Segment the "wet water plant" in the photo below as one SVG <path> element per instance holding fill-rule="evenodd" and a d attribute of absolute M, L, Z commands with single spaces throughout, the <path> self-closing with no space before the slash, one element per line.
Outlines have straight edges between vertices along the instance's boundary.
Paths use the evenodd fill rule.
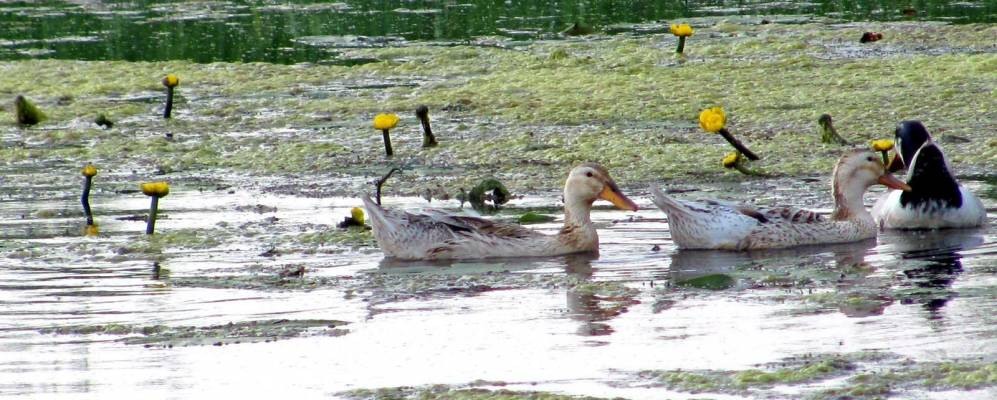
<path fill-rule="evenodd" d="M 416 109 L 415 113 L 420 122 L 423 129 L 423 148 L 428 148 L 437 146 L 438 144 L 431 128 L 429 117 L 429 110 L 427 105 L 421 105 Z"/>
<path fill-rule="evenodd" d="M 850 143 L 840 136 L 833 125 L 833 121 L 831 115 L 826 113 L 819 116 L 817 121 L 821 138 L 821 143 L 829 144 L 834 143 L 842 145 L 847 145 Z"/>
<path fill-rule="evenodd" d="M 351 210 L 351 215 L 344 218 L 344 220 L 337 225 L 340 228 L 344 229 L 352 227 L 358 227 L 365 228 L 365 217 L 363 209 L 354 206 Z"/>
<path fill-rule="evenodd" d="M 150 210 L 147 222 L 146 234 L 151 235 L 154 233 L 156 220 L 158 212 L 159 199 L 168 195 L 169 193 L 169 187 L 168 183 L 164 181 L 141 184 L 141 191 L 147 196 L 151 198 Z"/>
<path fill-rule="evenodd" d="M 14 102 L 16 122 L 22 126 L 32 126 L 37 124 L 46 119 L 48 117 L 41 111 L 30 101 L 22 95 L 17 95 Z"/>
<path fill-rule="evenodd" d="M 111 129 L 115 123 L 109 119 L 105 114 L 100 114 L 95 118 L 94 123 L 106 129 Z"/>
<path fill-rule="evenodd" d="M 882 156 L 883 164 L 889 166 L 890 162 L 888 152 L 893 149 L 895 145 L 893 139 L 881 139 L 877 140 L 870 141 L 870 145 L 874 151 L 880 152 Z"/>
<path fill-rule="evenodd" d="M 375 182 L 376 187 L 375 200 L 379 206 L 381 203 L 381 197 L 382 187 L 392 175 L 396 172 L 402 172 L 401 168 L 393 167 L 384 175 Z"/>
<path fill-rule="evenodd" d="M 740 173 L 751 176 L 762 176 L 763 174 L 757 171 L 747 168 L 746 164 L 747 162 L 740 152 L 736 151 L 727 154 L 722 160 L 721 163 L 724 168 L 737 170 Z"/>
<path fill-rule="evenodd" d="M 168 74 L 162 79 L 162 84 L 166 87 L 167 93 L 166 103 L 165 105 L 163 117 L 165 119 L 170 119 L 172 111 L 173 105 L 174 92 L 175 88 L 179 85 L 179 78 L 174 74 Z"/>
<path fill-rule="evenodd" d="M 374 129 L 381 130 L 384 144 L 385 154 L 388 157 L 393 156 L 393 151 L 391 143 L 389 130 L 394 128 L 399 123 L 399 118 L 397 115 L 388 113 L 383 113 L 375 116 L 373 124 Z"/>
<path fill-rule="evenodd" d="M 483 210 L 487 209 L 486 205 L 486 201 L 490 200 L 493 204 L 493 208 L 496 209 L 503 204 L 507 203 L 511 198 L 511 194 L 507 188 L 501 182 L 494 178 L 489 178 L 482 181 L 473 188 L 467 195 L 467 200 L 475 210 Z"/>
<path fill-rule="evenodd" d="M 676 49 L 676 53 L 681 55 L 684 54 L 685 43 L 687 38 L 692 36 L 694 32 L 693 28 L 687 24 L 672 24 L 670 27 L 670 32 L 678 38 L 678 41 Z"/>
<path fill-rule="evenodd" d="M 89 163 L 81 169 L 81 173 L 84 177 L 83 187 L 81 197 L 81 202 L 86 220 L 86 225 L 84 229 L 84 234 L 87 236 L 93 236 L 98 234 L 98 228 L 94 221 L 89 200 L 93 177 L 97 175 L 97 168 Z"/>
<path fill-rule="evenodd" d="M 713 107 L 701 111 L 699 115 L 699 122 L 702 129 L 711 133 L 718 133 L 739 152 L 751 160 L 759 160 L 759 157 L 745 146 L 726 129 L 726 115 L 721 107 Z"/>

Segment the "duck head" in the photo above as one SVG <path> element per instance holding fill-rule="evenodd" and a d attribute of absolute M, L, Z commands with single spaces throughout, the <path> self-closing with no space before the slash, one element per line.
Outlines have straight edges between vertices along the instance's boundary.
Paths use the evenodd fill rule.
<path fill-rule="evenodd" d="M 574 207 L 583 206 L 587 208 L 597 199 L 606 200 L 614 204 L 617 208 L 633 211 L 638 209 L 635 203 L 622 193 L 605 168 L 595 163 L 584 163 L 571 170 L 565 184 L 564 191 L 564 200 L 567 207 Z"/>
<path fill-rule="evenodd" d="M 907 181 L 914 190 L 900 195 L 900 204 L 906 206 L 910 204 L 920 204 L 931 200 L 935 200 L 948 207 L 959 208 L 962 204 L 962 198 L 958 183 L 950 171 L 942 150 L 929 138 L 920 145 L 909 159 Z"/>
<path fill-rule="evenodd" d="M 920 121 L 912 120 L 899 122 L 895 131 L 896 154 L 889 164 L 888 169 L 891 173 L 909 167 L 912 163 L 914 156 L 925 143 L 932 139 L 926 128 Z"/>
<path fill-rule="evenodd" d="M 864 211 L 863 196 L 868 188 L 876 184 L 881 184 L 891 188 L 906 191 L 910 191 L 912 187 L 893 176 L 882 163 L 880 156 L 871 150 L 863 149 L 856 149 L 842 156 L 835 167 L 833 175 L 832 187 L 835 203 L 833 218 L 839 220 L 848 218 L 860 210 Z"/>

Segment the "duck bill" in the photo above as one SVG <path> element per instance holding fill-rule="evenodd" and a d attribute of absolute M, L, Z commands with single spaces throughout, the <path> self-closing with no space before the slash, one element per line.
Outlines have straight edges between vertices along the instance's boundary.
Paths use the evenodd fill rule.
<path fill-rule="evenodd" d="M 887 171 L 891 173 L 899 171 L 905 168 L 905 166 L 903 162 L 897 154 L 894 154 L 889 163 L 887 167 Z"/>
<path fill-rule="evenodd" d="M 887 173 L 879 177 L 878 182 L 890 188 L 905 191 L 911 191 L 911 187 L 907 184 L 901 181 L 890 173 Z"/>
<path fill-rule="evenodd" d="M 617 208 L 632 211 L 637 211 L 638 209 L 636 204 L 622 193 L 614 182 L 610 181 L 605 186 L 603 190 L 599 194 L 598 198 L 609 201 L 614 204 Z"/>

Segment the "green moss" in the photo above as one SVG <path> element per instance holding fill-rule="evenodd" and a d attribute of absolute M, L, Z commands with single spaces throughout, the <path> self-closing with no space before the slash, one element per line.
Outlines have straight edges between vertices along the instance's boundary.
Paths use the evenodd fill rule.
<path fill-rule="evenodd" d="M 385 400 L 389 399 L 450 400 L 598 400 L 603 398 L 584 396 L 572 396 L 546 392 L 528 391 L 493 390 L 474 388 L 462 388 L 445 385 L 435 385 L 422 387 L 403 387 L 372 389 L 359 389 L 336 394 L 351 399 Z"/>
<path fill-rule="evenodd" d="M 637 37 L 615 36 L 593 41 L 535 43 L 518 52 L 495 48 L 416 46 L 354 50 L 350 56 L 389 60 L 358 66 L 305 65 L 94 62 L 55 60 L 11 61 L 0 81 L 8 94 L 24 93 L 46 109 L 54 125 L 74 121 L 91 124 L 95 111 L 116 116 L 114 130 L 76 129 L 47 133 L 26 132 L 27 139 L 0 147 L 0 163 L 54 160 L 158 168 L 168 172 L 235 171 L 241 173 L 336 173 L 365 175 L 375 166 L 384 167 L 378 134 L 368 126 L 375 112 L 394 111 L 405 117 L 397 130 L 397 152 L 415 165 L 444 165 L 440 181 L 469 189 L 477 179 L 495 175 L 513 192 L 560 187 L 566 170 L 582 160 L 604 163 L 624 186 L 661 179 L 739 180 L 743 178 L 718 166 L 728 147 L 719 136 L 702 133 L 694 121 L 701 108 L 718 105 L 726 107 L 729 129 L 764 159 L 752 166 L 771 175 L 827 175 L 842 148 L 821 143 L 815 128 L 816 117 L 827 112 L 834 118 L 840 135 L 855 143 L 888 135 L 899 116 L 922 119 L 930 128 L 970 139 L 970 143 L 951 144 L 945 149 L 958 170 L 965 166 L 987 171 L 997 168 L 997 147 L 987 135 L 994 127 L 984 118 L 997 78 L 987 72 L 997 69 L 997 56 L 988 50 L 996 30 L 991 24 L 877 23 L 875 28 L 887 35 L 889 47 L 855 46 L 860 29 L 816 23 L 743 25 L 708 18 L 694 21 L 698 33 L 690 42 L 685 63 L 673 60 L 673 38 L 666 34 Z M 426 103 L 434 113 L 449 104 L 452 110 L 435 114 L 441 147 L 424 150 L 414 143 L 419 131 L 410 111 Z M 183 97 L 171 122 L 159 118 L 163 93 L 159 79 L 168 71 L 181 76 Z M 63 95 L 74 99 L 67 104 L 56 104 Z M 163 139 L 167 131 L 176 135 L 172 142 Z M 36 76 L 31 83 L 17 77 Z"/>
<path fill-rule="evenodd" d="M 736 284 L 736 280 L 730 276 L 725 274 L 711 274 L 677 282 L 675 284 L 679 286 L 689 287 L 712 290 L 723 290 L 732 287 Z"/>
<path fill-rule="evenodd" d="M 277 320 L 245 321 L 241 322 L 207 326 L 167 326 L 163 325 L 139 326 L 117 324 L 68 326 L 40 330 L 42 333 L 83 335 L 94 334 L 102 334 L 124 336 L 120 341 L 129 344 L 140 344 L 148 346 L 207 345 L 211 344 L 216 345 L 250 342 L 268 341 L 294 337 L 321 335 L 338 336 L 348 332 L 338 328 L 348 323 L 332 320 L 295 320 L 279 319 Z"/>
<path fill-rule="evenodd" d="M 158 232 L 152 235 L 143 235 L 135 237 L 132 241 L 119 248 L 117 252 L 121 254 L 141 253 L 148 254 L 160 254 L 172 248 L 199 249 L 206 249 L 219 246 L 226 235 L 226 231 L 216 230 L 206 230 L 188 229 L 170 230 L 164 226 L 166 221 L 158 221 Z"/>

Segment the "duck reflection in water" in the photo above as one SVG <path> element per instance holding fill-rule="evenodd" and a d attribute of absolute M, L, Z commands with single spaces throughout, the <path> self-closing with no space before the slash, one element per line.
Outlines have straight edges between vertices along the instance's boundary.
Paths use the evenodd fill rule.
<path fill-rule="evenodd" d="M 566 274 L 576 277 L 580 284 L 567 290 L 567 307 L 570 318 L 582 322 L 577 331 L 579 336 L 604 336 L 614 334 L 614 330 L 608 322 L 614 318 L 628 311 L 629 306 L 641 303 L 626 291 L 613 290 L 614 285 L 609 285 L 607 291 L 600 291 L 601 285 L 588 285 L 593 275 L 592 261 L 599 257 L 588 254 L 576 254 L 563 257 L 566 263 Z M 598 345 L 604 342 L 593 342 Z"/>
<path fill-rule="evenodd" d="M 815 279 L 826 279 L 835 281 L 836 296 L 845 299 L 859 299 L 863 301 L 835 301 L 838 311 L 849 317 L 864 317 L 881 314 L 893 301 L 890 297 L 855 289 L 875 269 L 865 261 L 865 257 L 876 244 L 875 238 L 858 242 L 839 244 L 802 246 L 783 249 L 759 250 L 743 252 L 708 250 L 680 250 L 672 254 L 669 269 L 670 279 L 673 285 L 699 287 L 716 290 L 728 288 L 739 283 L 730 276 L 737 272 L 764 271 L 764 278 L 746 280 L 745 284 L 754 289 L 771 288 L 781 288 L 805 295 L 813 294 L 811 281 Z M 657 312 L 668 308 L 675 303 L 674 299 L 660 298 L 655 307 Z"/>
<path fill-rule="evenodd" d="M 901 304 L 922 304 L 929 313 L 928 319 L 941 319 L 940 311 L 957 293 L 950 288 L 963 269 L 960 252 L 977 247 L 984 243 L 982 230 L 950 229 L 943 230 L 909 231 L 888 231 L 880 235 L 879 240 L 886 247 L 883 251 L 897 254 L 902 262 L 901 267 L 906 280 L 903 284 L 909 289 L 900 291 L 905 295 L 899 296 Z"/>

